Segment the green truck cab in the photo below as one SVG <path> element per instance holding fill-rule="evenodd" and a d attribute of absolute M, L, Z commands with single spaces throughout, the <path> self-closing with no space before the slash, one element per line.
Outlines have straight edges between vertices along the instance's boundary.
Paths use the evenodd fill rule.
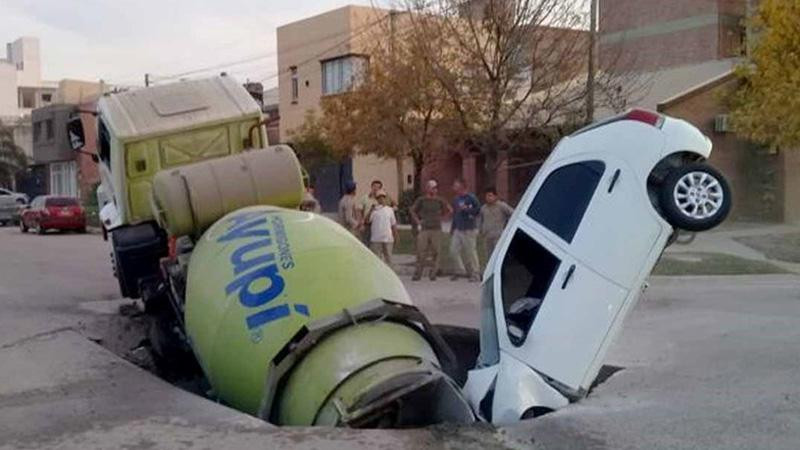
<path fill-rule="evenodd" d="M 113 246 L 113 266 L 123 297 L 138 298 L 144 281 L 158 270 L 158 260 L 166 251 L 166 235 L 154 220 L 151 204 L 153 178 L 157 172 L 201 161 L 237 154 L 247 149 L 266 148 L 267 140 L 260 107 L 243 86 L 227 75 L 210 78 L 186 81 L 108 94 L 99 99 L 97 107 L 97 154 L 101 183 L 97 193 L 102 227 L 110 236 Z M 78 150 L 83 146 L 84 136 L 80 121 L 77 117 L 68 124 L 72 148 Z"/>

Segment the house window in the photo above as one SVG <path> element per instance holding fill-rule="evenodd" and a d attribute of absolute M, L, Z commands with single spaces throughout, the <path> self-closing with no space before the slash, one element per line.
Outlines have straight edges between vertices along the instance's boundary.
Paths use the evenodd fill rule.
<path fill-rule="evenodd" d="M 24 108 L 35 108 L 35 92 L 31 91 L 32 90 L 24 89 L 20 88 L 19 99 L 19 107 Z"/>
<path fill-rule="evenodd" d="M 570 164 L 557 169 L 550 174 L 542 185 L 528 210 L 528 216 L 567 242 L 571 243 L 605 169 L 604 163 L 600 161 L 585 161 L 578 163 Z"/>
<path fill-rule="evenodd" d="M 43 102 L 50 103 L 52 100 L 52 94 L 42 94 L 41 98 Z"/>
<path fill-rule="evenodd" d="M 50 164 L 50 194 L 74 197 L 78 197 L 77 180 L 76 161 L 67 161 L 65 162 L 59 162 Z"/>
<path fill-rule="evenodd" d="M 297 67 L 290 67 L 291 75 L 291 97 L 292 103 L 297 103 L 299 96 L 299 82 L 297 70 Z"/>
<path fill-rule="evenodd" d="M 322 94 L 325 95 L 335 94 L 347 91 L 351 89 L 361 81 L 366 65 L 366 58 L 358 56 L 349 56 L 328 60 L 322 62 Z"/>
<path fill-rule="evenodd" d="M 48 118 L 45 122 L 45 135 L 47 140 L 49 141 L 54 139 L 54 135 L 53 120 Z"/>

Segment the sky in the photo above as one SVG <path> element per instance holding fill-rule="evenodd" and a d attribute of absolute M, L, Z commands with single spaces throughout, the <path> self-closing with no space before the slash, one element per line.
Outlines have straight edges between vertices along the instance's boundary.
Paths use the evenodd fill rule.
<path fill-rule="evenodd" d="M 224 70 L 241 81 L 263 81 L 266 87 L 277 86 L 276 27 L 348 4 L 371 5 L 369 0 L 93 0 L 0 0 L 0 57 L 5 57 L 4 44 L 23 36 L 34 36 L 40 39 L 43 79 L 56 81 L 65 78 L 91 80 L 102 79 L 108 83 L 122 85 L 143 85 L 145 73 L 150 73 L 155 80 L 214 66 L 223 66 L 190 75 L 211 75 Z"/>

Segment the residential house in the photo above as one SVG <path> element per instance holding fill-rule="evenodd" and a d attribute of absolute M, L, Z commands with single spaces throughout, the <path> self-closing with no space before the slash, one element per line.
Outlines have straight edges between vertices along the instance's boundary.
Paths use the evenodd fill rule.
<path fill-rule="evenodd" d="M 357 82 L 357 75 L 368 63 L 364 39 L 374 31 L 379 23 L 388 20 L 390 11 L 350 5 L 281 26 L 277 29 L 279 110 L 280 114 L 279 139 L 283 142 L 291 142 L 291 131 L 302 124 L 308 111 L 317 109 L 323 97 L 347 91 Z M 316 188 L 316 193 L 324 211 L 334 211 L 342 190 L 343 183 L 351 178 L 357 183 L 360 193 L 366 193 L 372 180 L 380 179 L 391 197 L 398 198 L 401 190 L 413 187 L 413 170 L 410 160 L 401 162 L 391 159 L 383 159 L 370 155 L 358 155 L 344 163 L 318 167 L 311 175 Z"/>
<path fill-rule="evenodd" d="M 91 156 L 96 150 L 94 116 L 90 113 L 95 110 L 97 100 L 108 87 L 101 82 L 91 82 L 76 80 L 62 80 L 55 94 L 56 103 L 33 110 L 32 114 L 33 130 L 33 160 L 32 173 L 36 175 L 35 192 L 29 192 L 29 195 L 51 194 L 81 197 L 85 203 L 93 201 L 94 188 L 99 181 L 99 172 Z M 66 130 L 68 121 L 75 116 L 80 116 L 85 130 L 86 145 L 79 154 L 71 149 Z"/>
<path fill-rule="evenodd" d="M 800 166 L 800 162 L 793 152 L 773 152 L 739 137 L 731 129 L 727 114 L 726 97 L 739 85 L 732 71 L 746 56 L 748 31 L 745 20 L 758 2 L 753 0 L 599 0 L 599 58 L 619 62 L 621 68 L 641 75 L 647 82 L 643 89 L 632 96 L 632 103 L 687 120 L 703 131 L 712 141 L 714 148 L 710 163 L 721 170 L 731 182 L 734 197 L 733 218 L 743 220 L 766 220 L 800 222 Z M 599 119 L 610 111 L 598 111 Z"/>
<path fill-rule="evenodd" d="M 52 103 L 56 87 L 54 83 L 41 80 L 41 67 L 39 43 L 38 39 L 34 37 L 22 37 L 14 41 L 6 44 L 6 54 L 4 58 L 0 57 L 0 122 L 7 126 L 11 126 L 14 130 L 15 143 L 20 146 L 28 157 L 32 157 L 32 127 L 30 116 L 32 110 Z"/>

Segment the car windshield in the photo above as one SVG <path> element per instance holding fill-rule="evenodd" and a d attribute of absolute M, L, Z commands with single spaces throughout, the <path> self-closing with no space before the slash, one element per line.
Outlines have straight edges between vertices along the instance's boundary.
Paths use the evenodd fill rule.
<path fill-rule="evenodd" d="M 73 206 L 77 206 L 78 204 L 77 200 L 73 198 L 61 197 L 55 197 L 46 199 L 46 207 L 58 207 Z"/>

